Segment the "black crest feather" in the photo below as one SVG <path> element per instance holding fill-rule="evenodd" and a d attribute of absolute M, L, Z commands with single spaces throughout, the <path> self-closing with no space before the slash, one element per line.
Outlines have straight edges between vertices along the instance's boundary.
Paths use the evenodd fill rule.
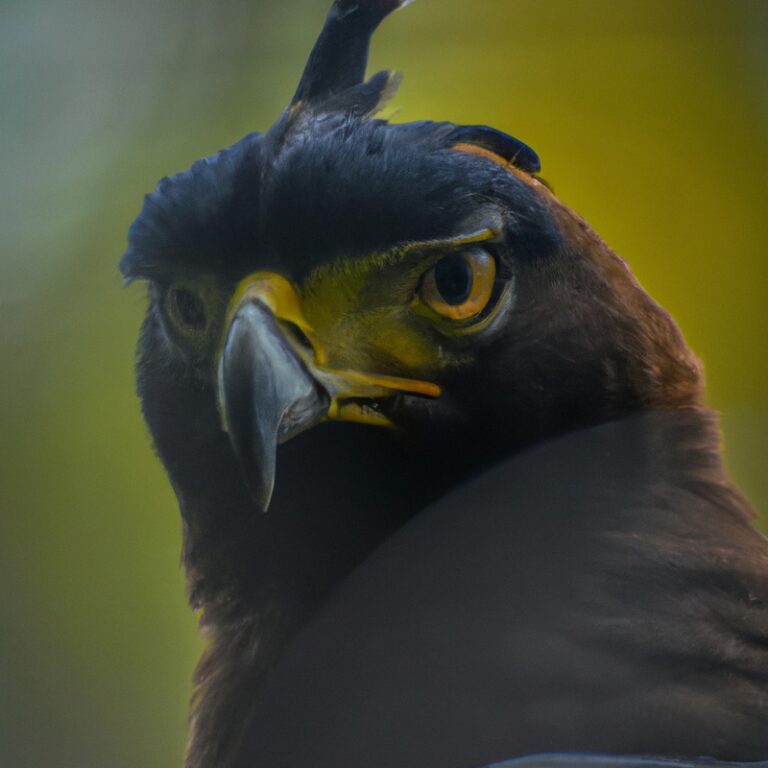
<path fill-rule="evenodd" d="M 319 104 L 363 83 L 368 56 L 371 37 L 384 18 L 397 9 L 406 5 L 413 0 L 335 0 L 322 31 L 310 55 L 297 90 L 291 103 Z"/>
<path fill-rule="evenodd" d="M 355 117 L 364 118 L 375 114 L 390 100 L 397 90 L 402 79 L 400 73 L 389 71 L 380 71 L 366 81 L 328 99 L 322 103 L 323 111 L 330 113 L 343 113 Z"/>

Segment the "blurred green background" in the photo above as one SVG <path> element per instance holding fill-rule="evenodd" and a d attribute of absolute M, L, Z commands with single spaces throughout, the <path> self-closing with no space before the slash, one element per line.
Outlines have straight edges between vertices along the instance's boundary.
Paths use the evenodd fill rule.
<path fill-rule="evenodd" d="M 141 286 L 122 290 L 116 269 L 127 227 L 157 180 L 257 129 L 266 129 L 289 99 L 327 8 L 327 0 L 162 0 L 67 0 L 2 0 L 0 7 L 0 309 L 3 374 L 0 380 L 0 502 L 0 763 L 4 766 L 170 767 L 180 765 L 192 668 L 200 649 L 179 566 L 179 524 L 173 496 L 151 449 L 133 391 L 133 351 L 145 300 Z M 673 313 L 707 366 L 710 404 L 722 411 L 728 460 L 733 473 L 759 510 L 768 510 L 766 311 L 768 220 L 768 3 L 761 0 L 422 0 L 388 20 L 375 40 L 371 66 L 405 71 L 396 121 L 429 118 L 495 125 L 530 142 L 543 157 L 545 178 L 626 258 L 649 291 Z"/>

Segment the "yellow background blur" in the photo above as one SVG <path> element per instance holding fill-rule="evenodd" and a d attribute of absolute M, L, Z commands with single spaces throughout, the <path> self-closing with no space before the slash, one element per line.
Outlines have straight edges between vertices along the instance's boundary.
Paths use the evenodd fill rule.
<path fill-rule="evenodd" d="M 145 299 L 141 286 L 122 291 L 116 269 L 127 227 L 159 177 L 176 172 L 254 129 L 266 129 L 289 99 L 327 8 L 326 0 L 131 0 L 25 0 L 5 0 L 0 7 L 0 307 L 2 460 L 0 464 L 0 764 L 7 766 L 166 768 L 181 763 L 190 675 L 200 647 L 179 568 L 179 524 L 173 496 L 151 449 L 133 390 L 133 353 Z M 766 312 L 768 221 L 768 2 L 757 0 L 422 0 L 388 20 L 375 39 L 371 66 L 400 68 L 407 76 L 396 103 L 398 122 L 426 118 L 491 124 L 529 141 L 543 158 L 545 178 L 628 260 L 646 288 L 672 312 L 707 365 L 710 403 L 723 412 L 728 464 L 758 509 L 768 510 Z"/>

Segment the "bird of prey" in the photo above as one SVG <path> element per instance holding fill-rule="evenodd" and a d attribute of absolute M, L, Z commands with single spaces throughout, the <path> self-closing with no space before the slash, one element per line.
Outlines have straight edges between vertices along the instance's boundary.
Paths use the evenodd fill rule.
<path fill-rule="evenodd" d="M 768 543 L 753 525 L 753 512 L 723 471 L 716 416 L 703 405 L 702 368 L 670 316 L 646 294 L 622 260 L 538 178 L 539 158 L 525 143 L 490 127 L 433 122 L 393 124 L 374 116 L 398 85 L 389 71 L 364 77 L 373 30 L 405 0 L 335 0 L 289 107 L 273 125 L 159 183 L 131 228 L 121 273 L 149 284 L 149 306 L 139 341 L 137 380 L 144 415 L 180 504 L 189 597 L 208 643 L 195 675 L 187 768 L 472 768 L 512 760 L 512 766 L 668 765 L 674 759 L 756 760 L 768 757 Z"/>

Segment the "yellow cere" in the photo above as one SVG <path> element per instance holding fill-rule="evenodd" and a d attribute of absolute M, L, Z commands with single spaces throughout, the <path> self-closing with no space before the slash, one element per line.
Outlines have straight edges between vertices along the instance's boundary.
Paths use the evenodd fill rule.
<path fill-rule="evenodd" d="M 398 375 L 403 367 L 392 356 L 376 354 L 376 341 L 361 331 L 369 328 L 374 318 L 350 304 L 353 294 L 346 290 L 348 283 L 331 278 L 349 272 L 349 264 L 340 269 L 322 271 L 326 278 L 318 283 L 332 290 L 313 292 L 303 301 L 298 288 L 284 276 L 274 273 L 255 273 L 243 279 L 234 292 L 228 311 L 227 326 L 231 324 L 242 306 L 250 301 L 258 301 L 269 309 L 285 331 L 286 341 L 302 359 L 310 372 L 332 399 L 326 418 L 356 421 L 387 426 L 391 423 L 373 407 L 372 401 L 402 393 L 438 398 L 442 391 L 437 384 L 413 376 L 405 377 Z M 291 325 L 301 330 L 309 344 L 300 343 L 291 330 Z M 365 323 L 347 324 L 349 317 L 359 318 L 362 313 Z M 357 331 L 344 334 L 340 329 L 345 327 Z M 326 308 L 321 312 L 312 312 L 312 306 Z"/>
<path fill-rule="evenodd" d="M 326 362 L 322 347 L 317 344 L 314 332 L 304 315 L 299 294 L 293 284 L 286 278 L 280 274 L 268 272 L 256 272 L 243 279 L 238 285 L 229 303 L 226 326 L 228 328 L 235 314 L 242 303 L 250 299 L 257 300 L 266 306 L 279 319 L 293 324 L 302 331 L 313 344 L 317 363 L 322 365 Z"/>

